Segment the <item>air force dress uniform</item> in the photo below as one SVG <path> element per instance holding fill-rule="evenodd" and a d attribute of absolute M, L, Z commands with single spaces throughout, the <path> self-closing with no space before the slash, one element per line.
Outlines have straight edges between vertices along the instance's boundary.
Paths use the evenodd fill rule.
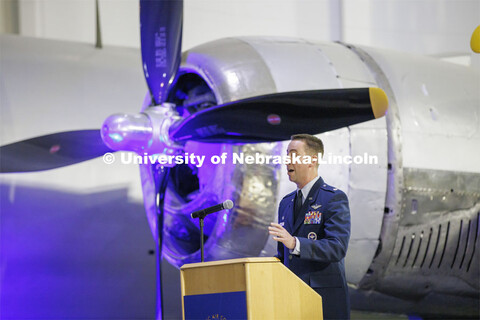
<path fill-rule="evenodd" d="M 347 250 L 350 234 L 350 215 L 347 197 L 344 192 L 324 183 L 323 179 L 319 177 L 310 190 L 303 204 L 297 211 L 297 219 L 294 218 L 295 206 L 297 200 L 297 193 L 293 192 L 284 197 L 280 203 L 278 221 L 286 230 L 300 242 L 300 251 L 299 255 L 293 253 L 280 242 L 278 244 L 278 258 L 293 272 L 322 296 L 324 319 L 349 319 L 349 303 L 348 290 L 345 277 L 344 258 Z"/>

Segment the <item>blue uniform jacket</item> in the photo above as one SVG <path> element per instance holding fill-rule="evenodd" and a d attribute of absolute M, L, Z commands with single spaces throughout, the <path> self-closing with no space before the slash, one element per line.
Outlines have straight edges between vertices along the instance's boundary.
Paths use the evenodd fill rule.
<path fill-rule="evenodd" d="M 347 196 L 344 192 L 324 183 L 323 179 L 320 177 L 311 189 L 300 211 L 300 216 L 295 225 L 293 224 L 295 192 L 286 195 L 280 203 L 278 220 L 290 234 L 297 237 L 300 242 L 300 256 L 291 254 L 289 249 L 279 242 L 277 257 L 293 272 L 322 296 L 324 319 L 349 319 L 349 305 L 348 290 L 345 277 L 344 259 L 347 250 L 350 234 L 350 214 Z"/>

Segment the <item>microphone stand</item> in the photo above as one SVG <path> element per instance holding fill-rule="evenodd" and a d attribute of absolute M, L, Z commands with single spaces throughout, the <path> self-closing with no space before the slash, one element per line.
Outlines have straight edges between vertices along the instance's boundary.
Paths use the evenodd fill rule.
<path fill-rule="evenodd" d="M 200 230 L 201 244 L 201 262 L 204 262 L 204 217 L 203 215 L 199 217 Z"/>
<path fill-rule="evenodd" d="M 204 262 L 204 219 L 206 215 L 203 211 L 201 215 L 200 213 L 198 217 L 199 218 L 200 234 L 201 253 L 201 262 Z"/>
<path fill-rule="evenodd" d="M 198 211 L 195 212 L 191 214 L 192 218 L 194 218 L 194 216 L 199 218 L 200 233 L 201 255 L 201 262 L 204 262 L 204 218 L 210 213 L 226 209 L 231 209 L 233 206 L 233 202 L 230 200 L 228 200 L 223 203 L 209 208 Z"/>

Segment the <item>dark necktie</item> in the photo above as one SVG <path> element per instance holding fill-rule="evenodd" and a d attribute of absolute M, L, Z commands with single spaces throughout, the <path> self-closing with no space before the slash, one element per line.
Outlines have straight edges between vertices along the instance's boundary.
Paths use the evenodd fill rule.
<path fill-rule="evenodd" d="M 302 206 L 302 194 L 301 190 L 298 190 L 295 201 L 294 216 L 294 222 L 295 224 L 297 220 L 300 215 L 300 210 Z"/>

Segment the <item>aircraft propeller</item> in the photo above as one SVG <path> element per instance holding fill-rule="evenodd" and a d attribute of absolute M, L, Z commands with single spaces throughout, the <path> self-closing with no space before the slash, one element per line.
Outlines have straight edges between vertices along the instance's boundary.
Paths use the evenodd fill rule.
<path fill-rule="evenodd" d="M 177 113 L 174 105 L 167 102 L 168 93 L 175 83 L 181 59 L 181 51 L 183 12 L 183 1 L 164 1 L 140 0 L 140 19 L 142 66 L 151 97 L 151 106 L 137 115 L 115 114 L 106 119 L 101 130 L 89 130 L 61 132 L 21 141 L 0 147 L 0 172 L 29 172 L 51 169 L 69 165 L 101 156 L 107 152 L 119 150 L 152 153 L 182 153 L 185 141 L 194 141 L 224 143 L 243 143 L 287 140 L 292 134 L 299 133 L 317 134 L 377 118 L 385 115 L 388 105 L 387 95 L 380 88 L 362 88 L 285 92 L 259 96 L 218 105 L 192 114 L 183 119 Z M 163 204 L 170 168 L 163 168 L 155 172 L 157 199 L 157 299 L 157 319 L 161 319 L 162 301 L 161 297 L 160 272 L 164 208 Z"/>

